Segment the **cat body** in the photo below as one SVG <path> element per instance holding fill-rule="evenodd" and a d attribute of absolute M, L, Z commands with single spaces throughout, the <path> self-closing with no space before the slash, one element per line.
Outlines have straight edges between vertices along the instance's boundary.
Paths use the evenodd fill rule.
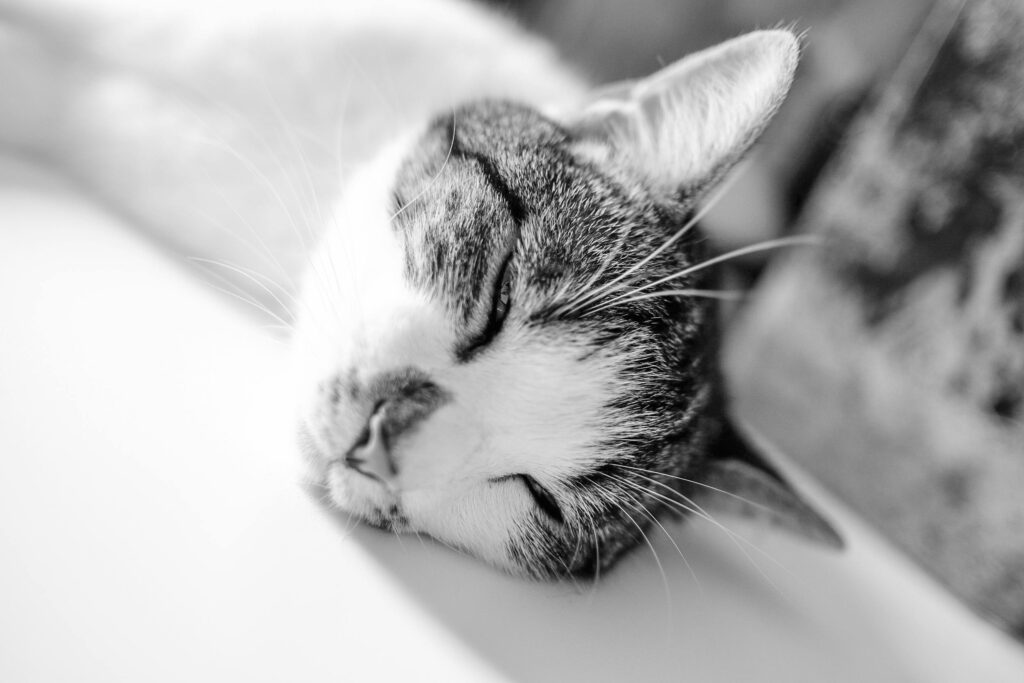
<path fill-rule="evenodd" d="M 730 422 L 719 364 L 715 280 L 697 222 L 699 203 L 749 148 L 778 107 L 793 78 L 799 43 L 785 30 L 751 34 L 682 60 L 643 80 L 591 90 L 546 47 L 508 23 L 466 3 L 441 1 L 248 7 L 244 15 L 196 6 L 137 22 L 130 11 L 83 15 L 67 9 L 2 9 L 0 91 L 25 93 L 0 99 L 0 139 L 63 170 L 97 196 L 185 254 L 198 256 L 284 322 L 292 323 L 300 438 L 314 484 L 324 486 L 333 504 L 374 525 L 427 534 L 512 572 L 542 577 L 596 574 L 643 538 L 645 529 L 666 513 L 707 516 L 710 508 L 755 512 L 822 542 L 839 544 L 838 537 Z"/>

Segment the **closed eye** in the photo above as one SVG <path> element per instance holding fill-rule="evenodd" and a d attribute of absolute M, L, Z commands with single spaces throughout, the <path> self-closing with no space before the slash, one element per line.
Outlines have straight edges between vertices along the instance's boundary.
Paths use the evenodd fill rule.
<path fill-rule="evenodd" d="M 564 524 L 564 515 L 558 501 L 550 491 L 538 483 L 532 476 L 523 474 L 501 476 L 490 481 L 494 483 L 515 479 L 522 483 L 531 497 L 535 505 L 548 517 L 554 522 L 560 524 Z"/>
<path fill-rule="evenodd" d="M 469 360 L 478 352 L 490 344 L 502 330 L 511 305 L 511 298 L 512 270 L 511 266 L 512 254 L 508 254 L 495 279 L 491 295 L 490 308 L 484 328 L 464 347 L 458 353 L 459 360 L 465 362 Z"/>
<path fill-rule="evenodd" d="M 519 475 L 537 506 L 554 521 L 560 524 L 564 523 L 564 517 L 561 508 L 553 495 L 547 489 L 543 487 L 532 477 L 528 475 Z"/>

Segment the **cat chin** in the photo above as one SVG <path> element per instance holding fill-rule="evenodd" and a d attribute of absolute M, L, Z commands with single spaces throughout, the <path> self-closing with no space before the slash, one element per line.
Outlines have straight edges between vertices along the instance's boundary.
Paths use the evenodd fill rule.
<path fill-rule="evenodd" d="M 531 516 L 528 502 L 522 496 L 510 495 L 506 487 L 485 480 L 404 491 L 397 491 L 347 468 L 339 463 L 328 468 L 325 480 L 331 505 L 373 527 L 390 532 L 423 534 L 456 551 L 465 553 L 512 574 L 526 576 L 535 574 L 531 568 L 515 562 L 508 551 L 511 530 L 524 528 Z"/>
<path fill-rule="evenodd" d="M 401 512 L 401 502 L 398 496 L 387 488 L 365 476 L 347 468 L 340 461 L 327 465 L 325 480 L 331 502 L 338 508 L 363 520 L 380 525 L 384 520 L 391 519 L 396 523 L 403 516 Z"/>

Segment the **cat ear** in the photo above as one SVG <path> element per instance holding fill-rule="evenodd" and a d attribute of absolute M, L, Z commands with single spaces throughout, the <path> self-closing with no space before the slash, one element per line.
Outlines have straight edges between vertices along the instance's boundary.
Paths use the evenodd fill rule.
<path fill-rule="evenodd" d="M 767 448 L 758 448 L 755 438 L 749 438 L 733 425 L 728 425 L 724 434 L 720 437 L 711 461 L 701 480 L 703 486 L 696 487 L 692 492 L 696 502 L 708 511 L 760 519 L 816 543 L 838 549 L 844 546 L 842 538 L 829 522 L 796 492 L 792 486 L 767 459 Z"/>
<path fill-rule="evenodd" d="M 689 56 L 646 78 L 600 88 L 585 104 L 569 126 L 584 143 L 597 143 L 597 151 L 625 163 L 670 193 L 699 194 L 720 179 L 755 141 L 780 106 L 792 82 L 799 54 L 799 40 L 787 30 L 756 31 Z"/>

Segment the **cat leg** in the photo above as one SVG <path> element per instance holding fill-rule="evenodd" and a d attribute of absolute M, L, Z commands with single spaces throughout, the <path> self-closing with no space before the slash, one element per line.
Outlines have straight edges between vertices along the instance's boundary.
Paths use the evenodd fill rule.
<path fill-rule="evenodd" d="M 139 69 L 130 69 L 97 56 L 56 29 L 0 13 L 0 147 L 52 167 L 81 186 L 84 191 L 176 251 L 193 258 L 228 290 L 270 309 L 275 316 L 288 317 L 283 303 L 294 290 L 305 255 L 318 230 L 309 211 L 311 189 L 298 183 L 297 170 L 289 167 L 280 143 L 275 147 L 237 113 Z"/>

